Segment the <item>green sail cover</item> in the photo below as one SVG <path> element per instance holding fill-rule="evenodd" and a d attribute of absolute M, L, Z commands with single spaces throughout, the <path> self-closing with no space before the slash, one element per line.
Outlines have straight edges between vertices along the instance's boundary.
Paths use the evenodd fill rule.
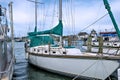
<path fill-rule="evenodd" d="M 30 47 L 34 47 L 40 45 L 53 44 L 54 42 L 53 38 L 50 36 L 32 36 L 34 37 L 29 37 L 30 39 Z"/>
<path fill-rule="evenodd" d="M 54 34 L 62 36 L 63 32 L 63 26 L 62 21 L 59 21 L 59 24 L 57 26 L 50 30 L 41 31 L 37 32 L 31 32 L 27 34 L 30 36 L 32 36 L 45 34 Z"/>
<path fill-rule="evenodd" d="M 52 37 L 50 36 L 41 36 L 39 35 L 48 34 L 55 34 L 61 36 L 62 36 L 63 32 L 63 26 L 62 21 L 59 21 L 59 24 L 57 26 L 50 30 L 42 31 L 36 32 L 36 31 L 28 33 L 28 37 L 30 40 L 30 47 L 35 47 L 36 46 L 50 44 L 54 44 L 54 41 Z"/>

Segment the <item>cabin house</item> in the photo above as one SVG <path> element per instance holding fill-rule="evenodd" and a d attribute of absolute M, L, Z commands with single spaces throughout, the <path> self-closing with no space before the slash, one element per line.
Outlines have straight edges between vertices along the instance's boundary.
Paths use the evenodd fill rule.
<path fill-rule="evenodd" d="M 78 38 L 79 40 L 83 40 L 86 41 L 89 36 L 89 34 L 85 32 L 81 32 L 79 33 L 78 34 Z"/>
<path fill-rule="evenodd" d="M 102 32 L 98 33 L 101 35 L 99 36 L 102 36 L 104 41 L 119 41 L 119 39 L 116 32 L 115 31 L 113 32 Z"/>

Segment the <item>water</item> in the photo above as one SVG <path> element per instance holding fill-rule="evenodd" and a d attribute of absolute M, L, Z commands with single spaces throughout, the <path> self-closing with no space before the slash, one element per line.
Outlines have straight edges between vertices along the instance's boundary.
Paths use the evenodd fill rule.
<path fill-rule="evenodd" d="M 63 76 L 52 73 L 39 69 L 38 68 L 28 64 L 27 60 L 25 58 L 24 46 L 24 42 L 15 42 L 15 50 L 14 51 L 16 59 L 15 70 L 14 71 L 13 80 L 70 80 L 72 79 L 64 76 Z"/>
<path fill-rule="evenodd" d="M 15 47 L 14 51 L 16 60 L 15 67 L 14 71 L 13 80 L 28 80 L 28 64 L 26 59 L 25 58 L 24 45 L 23 41 L 21 44 L 21 42 L 17 42 L 15 43 Z"/>

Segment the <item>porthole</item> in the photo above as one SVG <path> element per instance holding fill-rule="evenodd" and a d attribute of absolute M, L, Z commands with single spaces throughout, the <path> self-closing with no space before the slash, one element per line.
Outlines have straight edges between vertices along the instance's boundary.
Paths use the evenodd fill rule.
<path fill-rule="evenodd" d="M 56 53 L 54 50 L 53 53 Z"/>
<path fill-rule="evenodd" d="M 37 51 L 40 52 L 39 48 Z"/>
<path fill-rule="evenodd" d="M 66 54 L 66 52 L 63 52 L 63 54 Z"/>
<path fill-rule="evenodd" d="M 47 53 L 47 51 L 44 52 Z"/>

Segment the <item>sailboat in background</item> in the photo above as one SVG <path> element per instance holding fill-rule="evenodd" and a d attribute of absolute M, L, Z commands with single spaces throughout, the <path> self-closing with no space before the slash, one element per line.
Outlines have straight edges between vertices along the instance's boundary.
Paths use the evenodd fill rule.
<path fill-rule="evenodd" d="M 105 54 L 107 55 L 101 54 L 103 55 L 90 53 L 85 52 L 81 52 L 80 49 L 73 47 L 68 46 L 66 47 L 62 45 L 63 26 L 62 19 L 62 0 L 59 0 L 59 21 L 58 25 L 53 28 L 49 30 L 43 31 L 37 31 L 37 24 L 35 27 L 35 31 L 33 32 L 29 32 L 28 35 L 29 46 L 26 46 L 26 54 L 28 54 L 28 61 L 29 63 L 34 65 L 40 68 L 56 73 L 69 76 L 74 76 L 74 80 L 77 78 L 83 76 L 81 77 L 96 79 L 101 79 L 103 80 L 110 76 L 119 66 L 119 62 L 118 61 L 120 58 L 120 56 L 109 55 Z M 59 41 L 58 44 L 53 43 L 55 42 L 53 35 L 59 37 Z"/>
<path fill-rule="evenodd" d="M 11 26 L 11 30 L 12 34 L 11 32 L 11 38 L 9 38 L 8 33 L 9 29 L 8 31 L 8 26 L 6 12 L 6 8 L 5 8 L 0 5 L 0 80 L 12 80 L 13 73 L 14 67 L 14 61 L 15 57 L 14 59 L 13 48 L 13 23 L 12 19 L 13 21 L 12 12 L 12 1 L 9 5 L 10 11 L 10 16 L 11 20 L 10 18 L 11 22 L 10 20 Z"/>

